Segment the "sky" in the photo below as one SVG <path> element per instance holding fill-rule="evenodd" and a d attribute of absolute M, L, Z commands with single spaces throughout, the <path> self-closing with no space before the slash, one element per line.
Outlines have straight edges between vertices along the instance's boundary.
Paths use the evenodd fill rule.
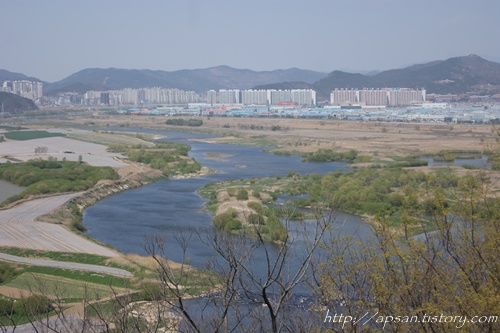
<path fill-rule="evenodd" d="M 50 82 L 55 82 L 85 68 L 107 68 L 146 69 L 172 71 L 183 69 L 205 68 L 222 65 L 259 71 L 292 68 L 308 69 L 327 73 L 335 70 L 358 71 L 385 70 L 454 57 L 475 54 L 500 63 L 500 0 L 201 0 L 0 0 L 0 68 L 38 78 Z"/>

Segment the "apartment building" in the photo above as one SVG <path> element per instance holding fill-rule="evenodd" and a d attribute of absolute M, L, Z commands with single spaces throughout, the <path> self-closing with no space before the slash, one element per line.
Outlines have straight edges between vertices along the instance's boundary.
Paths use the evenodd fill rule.
<path fill-rule="evenodd" d="M 39 82 L 24 80 L 17 80 L 13 81 L 4 81 L 1 89 L 2 91 L 12 93 L 35 101 L 43 96 L 43 83 Z"/>
<path fill-rule="evenodd" d="M 298 105 L 304 105 L 311 106 L 316 105 L 316 91 L 309 89 L 275 90 L 277 89 L 258 90 L 249 89 L 245 90 L 211 90 L 207 92 L 207 101 L 209 105 L 220 104 L 234 104 L 257 105 L 276 105 L 282 103 L 292 103 Z"/>
<path fill-rule="evenodd" d="M 330 104 L 335 105 L 359 104 L 369 106 L 405 106 L 426 101 L 426 89 L 394 88 L 365 88 L 360 90 L 356 89 L 336 89 L 331 92 L 330 97 Z"/>

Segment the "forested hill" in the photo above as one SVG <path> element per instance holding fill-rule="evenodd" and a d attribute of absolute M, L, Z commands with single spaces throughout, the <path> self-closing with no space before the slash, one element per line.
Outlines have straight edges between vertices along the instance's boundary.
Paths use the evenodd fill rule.
<path fill-rule="evenodd" d="M 449 93 L 456 94 L 470 92 L 480 92 L 486 88 L 500 90 L 500 63 L 488 61 L 476 55 L 467 56 L 451 58 L 443 61 L 435 61 L 403 68 L 384 71 L 372 76 L 359 74 L 354 74 L 337 71 L 331 72 L 328 76 L 313 84 L 318 94 L 327 95 L 336 88 L 373 88 L 394 87 L 425 88 L 427 92 L 444 94 Z"/>
<path fill-rule="evenodd" d="M 144 70 L 109 68 L 105 69 L 95 68 L 88 68 L 73 74 L 63 80 L 46 85 L 46 94 L 54 94 L 58 92 L 70 91 L 83 93 L 89 90 L 118 90 L 126 88 L 160 87 L 167 88 L 174 88 L 202 92 L 214 89 L 249 89 L 258 85 L 292 81 L 303 81 L 311 84 L 326 76 L 326 73 L 292 68 L 284 70 L 262 71 L 254 71 L 246 69 L 238 69 L 227 66 L 218 66 L 205 69 L 181 70 L 169 72 L 158 70 Z"/>
<path fill-rule="evenodd" d="M 357 73 L 350 73 L 337 70 L 330 73 L 325 77 L 312 84 L 308 84 L 304 82 L 286 82 L 263 86 L 258 88 L 277 89 L 297 89 L 308 87 L 316 90 L 319 99 L 329 99 L 330 92 L 337 88 L 346 88 L 355 89 L 392 87 L 425 88 L 428 93 L 449 94 L 472 93 L 481 94 L 489 94 L 500 93 L 500 63 L 489 61 L 475 55 L 464 56 L 409 66 L 404 68 L 387 70 L 373 75 L 365 75 Z"/>
<path fill-rule="evenodd" d="M 38 110 L 38 108 L 32 100 L 13 94 L 5 92 L 0 92 L 0 112 L 12 113 L 16 113 L 25 111 Z"/>

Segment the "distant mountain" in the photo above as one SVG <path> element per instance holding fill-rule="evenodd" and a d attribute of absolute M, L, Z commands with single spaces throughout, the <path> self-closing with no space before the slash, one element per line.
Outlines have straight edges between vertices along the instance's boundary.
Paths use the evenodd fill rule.
<path fill-rule="evenodd" d="M 396 69 L 384 71 L 372 76 L 335 71 L 314 84 L 314 87 L 322 98 L 328 98 L 330 92 L 336 88 L 375 88 L 392 87 L 425 88 L 428 93 L 437 93 L 441 94 L 452 93 L 480 92 L 487 84 L 495 91 L 500 91 L 500 64 L 486 60 L 476 55 L 457 57 L 442 61 L 435 61 L 423 64 L 414 65 L 401 69 Z"/>
<path fill-rule="evenodd" d="M 5 81 L 24 80 L 39 82 L 44 82 L 34 77 L 29 77 L 23 74 L 19 73 L 11 72 L 6 70 L 0 69 L 0 85 Z"/>
<path fill-rule="evenodd" d="M 161 87 L 203 92 L 212 89 L 298 89 L 311 88 L 317 91 L 318 100 L 329 99 L 330 92 L 336 88 L 373 88 L 394 87 L 425 88 L 428 93 L 452 93 L 456 94 L 469 92 L 480 93 L 500 93 L 500 63 L 489 61 L 475 55 L 471 55 L 413 65 L 399 69 L 388 70 L 380 72 L 350 73 L 343 71 L 334 71 L 328 74 L 294 68 L 284 70 L 256 71 L 245 69 L 237 69 L 227 66 L 220 66 L 202 69 L 172 71 L 124 69 L 113 68 L 103 69 L 95 68 L 85 69 L 55 83 L 44 83 L 44 94 L 54 94 L 58 92 L 74 92 L 83 93 L 90 90 L 118 90 L 126 88 Z M 25 79 L 35 81 L 41 80 L 0 69 L 0 81 Z"/>
<path fill-rule="evenodd" d="M 314 89 L 313 84 L 311 84 L 304 82 L 283 82 L 285 83 L 280 83 L 261 85 L 256 86 L 252 89 L 264 89 L 262 90 L 271 89 L 281 90 L 288 89 Z"/>
<path fill-rule="evenodd" d="M 181 70 L 169 72 L 159 70 L 155 71 L 149 70 L 119 69 L 115 68 L 101 69 L 95 68 L 82 70 L 60 81 L 45 86 L 44 90 L 49 94 L 70 91 L 83 93 L 89 90 L 117 90 L 127 88 L 158 87 L 171 88 L 201 92 L 213 89 L 246 89 L 259 85 L 291 81 L 303 81 L 311 84 L 326 76 L 326 73 L 322 73 L 294 68 L 284 70 L 264 71 L 254 71 L 246 69 L 237 69 L 226 66 L 219 66 L 205 69 Z"/>
<path fill-rule="evenodd" d="M 5 92 L 0 92 L 0 112 L 2 112 L 2 107 L 4 112 L 9 113 L 14 113 L 26 111 L 38 110 L 38 108 L 32 100 L 13 94 Z"/>

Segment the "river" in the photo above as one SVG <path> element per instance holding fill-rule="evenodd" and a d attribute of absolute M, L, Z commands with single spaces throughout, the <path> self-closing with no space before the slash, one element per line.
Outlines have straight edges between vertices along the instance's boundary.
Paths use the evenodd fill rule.
<path fill-rule="evenodd" d="M 207 264 L 215 262 L 221 267 L 225 267 L 220 257 L 207 241 L 212 238 L 212 215 L 204 210 L 206 200 L 197 194 L 197 190 L 208 183 L 234 179 L 280 175 L 286 175 L 290 170 L 302 174 L 318 173 L 323 174 L 346 168 L 346 163 L 302 163 L 299 157 L 280 156 L 264 152 L 262 147 L 256 147 L 209 143 L 189 140 L 208 138 L 209 136 L 189 133 L 154 131 L 142 131 L 163 135 L 170 141 L 191 144 L 190 156 L 203 165 L 217 171 L 217 173 L 202 177 L 174 180 L 163 180 L 135 189 L 119 193 L 106 198 L 84 211 L 83 222 L 88 229 L 87 235 L 126 253 L 148 254 L 145 248 L 146 239 L 154 235 L 161 235 L 166 240 L 164 251 L 166 259 L 180 262 L 187 258 L 190 265 L 207 269 Z M 292 276 L 299 266 L 307 251 L 308 246 L 307 237 L 313 235 L 316 223 L 312 221 L 292 222 L 288 225 L 291 238 L 290 246 L 291 256 L 287 258 L 283 271 L 285 276 Z M 292 301 L 295 305 L 287 309 L 293 318 L 304 317 L 304 322 L 315 317 L 318 323 L 322 314 L 303 310 L 316 301 L 306 283 L 301 283 L 293 289 Z M 328 236 L 354 235 L 362 239 L 368 238 L 372 234 L 370 227 L 359 218 L 348 214 L 337 214 L 337 228 Z M 252 276 L 258 279 L 266 277 L 266 255 L 272 258 L 276 257 L 279 247 L 273 244 L 264 244 L 255 249 L 248 266 Z M 260 313 L 256 318 L 265 318 L 266 314 L 259 311 L 266 311 L 261 305 L 262 299 L 259 295 L 259 285 L 249 288 L 234 310 L 252 313 Z M 210 298 L 187 300 L 189 311 L 199 323 L 204 323 L 204 317 L 217 312 L 218 306 L 206 308 Z M 239 251 L 245 252 L 245 240 L 234 239 Z M 178 241 L 187 235 L 188 239 L 185 254 Z M 250 327 L 256 323 L 247 322 Z M 317 255 L 323 254 L 318 250 Z"/>
<path fill-rule="evenodd" d="M 108 197 L 83 212 L 83 223 L 88 228 L 87 235 L 126 253 L 148 254 L 145 248 L 146 237 L 159 234 L 164 235 L 167 240 L 165 249 L 170 260 L 181 261 L 183 254 L 176 240 L 181 230 L 195 230 L 203 236 L 211 231 L 213 216 L 203 210 L 206 200 L 197 194 L 197 190 L 210 182 L 244 178 L 285 175 L 291 170 L 302 174 L 335 172 L 338 168 L 345 169 L 347 163 L 302 163 L 299 157 L 274 155 L 264 152 L 262 147 L 241 146 L 226 144 L 217 144 L 189 140 L 194 138 L 199 139 L 207 138 L 211 136 L 191 133 L 142 130 L 144 132 L 165 135 L 167 140 L 191 145 L 190 156 L 203 165 L 217 171 L 218 173 L 203 177 L 174 180 L 164 180 Z M 207 261 L 213 258 L 214 254 L 200 238 L 192 236 L 187 252 L 191 264 L 198 267 L 204 267 Z M 342 222 L 342 233 L 356 232 L 365 235 L 371 234 L 370 230 L 358 217 L 346 214 L 340 214 L 338 219 Z"/>

